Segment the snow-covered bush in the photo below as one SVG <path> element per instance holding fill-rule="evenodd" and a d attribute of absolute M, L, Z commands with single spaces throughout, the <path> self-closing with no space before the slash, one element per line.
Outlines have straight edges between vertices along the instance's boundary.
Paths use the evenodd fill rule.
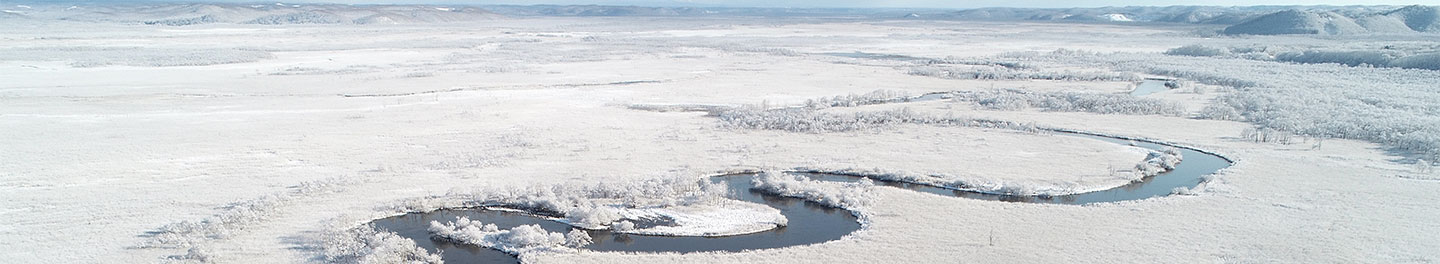
<path fill-rule="evenodd" d="M 1201 108 L 1200 113 L 1194 116 L 1202 119 L 1203 120 L 1220 120 L 1237 121 L 1244 120 L 1243 115 L 1240 115 L 1240 111 L 1236 111 L 1236 108 L 1232 107 L 1227 107 L 1227 105 L 1218 105 L 1213 104 L 1209 105 L 1205 105 L 1205 108 Z"/>
<path fill-rule="evenodd" d="M 722 43 L 720 44 L 707 44 L 695 45 L 698 47 L 702 47 L 715 49 L 728 52 L 760 53 L 765 54 L 779 56 L 786 56 L 791 57 L 804 55 L 802 53 L 791 49 L 771 47 L 759 47 L 748 44 L 734 43 Z"/>
<path fill-rule="evenodd" d="M 1336 51 L 1308 50 L 1306 51 L 1295 51 L 1276 54 L 1275 59 L 1279 61 L 1310 64 L 1327 63 L 1336 63 L 1348 66 L 1354 66 L 1367 65 L 1377 67 L 1384 67 L 1390 65 L 1391 61 L 1402 55 L 1397 52 L 1391 51 Z"/>
<path fill-rule="evenodd" d="M 1407 56 L 1396 59 L 1391 62 L 1390 66 L 1395 67 L 1417 69 L 1440 70 L 1440 53 L 1430 53 L 1426 54 L 1422 54 Z"/>
<path fill-rule="evenodd" d="M 347 20 L 343 17 L 332 14 L 319 12 L 299 12 L 295 13 L 270 15 L 259 17 L 249 21 L 241 22 L 245 24 L 278 25 L 293 24 L 338 24 L 347 22 Z"/>
<path fill-rule="evenodd" d="M 635 230 L 636 226 L 633 222 L 629 221 L 618 221 L 620 222 L 615 222 L 610 225 L 612 230 L 621 232 Z"/>
<path fill-rule="evenodd" d="M 1149 152 L 1145 160 L 1135 166 L 1136 177 L 1131 181 L 1139 181 L 1146 177 L 1154 176 L 1174 169 L 1180 163 L 1183 158 L 1180 151 L 1172 147 L 1167 147 L 1161 151 L 1155 151 Z"/>
<path fill-rule="evenodd" d="M 566 240 L 564 234 L 553 232 L 549 232 L 543 229 L 538 225 L 526 225 L 518 226 L 509 230 L 508 236 L 502 237 L 504 243 L 521 248 L 547 246 L 562 246 Z M 431 222 L 434 224 L 439 222 Z"/>
<path fill-rule="evenodd" d="M 1144 79 L 1138 75 L 1127 73 L 1099 72 L 1088 72 L 1070 71 L 1054 72 L 1023 68 L 1013 68 L 998 66 L 966 66 L 960 67 L 944 65 L 928 65 L 909 68 L 907 73 L 911 75 L 933 77 L 949 79 L 974 80 L 1048 80 L 1071 81 L 1138 81 Z"/>
<path fill-rule="evenodd" d="M 874 183 L 867 178 L 854 183 L 839 184 L 823 182 L 806 178 L 802 176 L 786 174 L 782 172 L 767 171 L 757 174 L 753 179 L 754 189 L 767 193 L 783 196 L 800 198 L 810 201 L 838 208 L 855 209 L 866 207 L 875 199 L 872 193 Z"/>
<path fill-rule="evenodd" d="M 321 240 L 322 256 L 327 263 L 353 263 L 357 264 L 382 263 L 443 263 L 438 252 L 432 253 L 417 246 L 413 240 L 398 235 L 392 232 L 382 232 L 371 226 L 363 226 L 348 229 L 331 231 L 322 235 Z"/>
<path fill-rule="evenodd" d="M 1433 49 L 1422 49 L 1415 51 L 1421 54 L 1411 55 L 1406 51 L 1386 49 L 1327 49 L 1321 50 L 1290 47 L 1263 46 L 1233 47 L 1226 48 L 1198 45 L 1187 45 L 1167 50 L 1164 54 L 1169 55 L 1224 58 L 1239 58 L 1251 60 L 1293 62 L 1291 63 L 1318 64 L 1334 63 L 1349 66 L 1394 67 L 1398 68 L 1440 70 L 1440 53 L 1435 53 Z"/>
<path fill-rule="evenodd" d="M 1158 99 L 1137 97 L 1125 95 L 1069 92 L 1042 93 L 1008 89 L 985 92 L 971 92 L 955 93 L 954 101 L 960 101 L 973 102 L 984 108 L 1003 110 L 1016 110 L 1034 107 L 1049 111 L 1084 112 L 1107 114 L 1158 115 L 1180 116 L 1186 113 L 1184 107 L 1178 103 L 1170 102 Z"/>
<path fill-rule="evenodd" d="M 841 114 L 827 113 L 807 108 L 764 109 L 753 107 L 742 107 L 716 114 L 722 127 L 734 129 L 758 129 L 813 133 L 858 131 L 885 128 L 901 124 L 924 124 L 933 125 L 1006 129 L 1036 133 L 1043 131 L 1032 124 L 951 116 L 939 116 L 916 113 L 907 109 L 880 111 L 859 112 L 851 114 Z"/>
<path fill-rule="evenodd" d="M 144 21 L 143 24 L 150 25 L 179 26 L 183 26 L 203 24 L 217 23 L 220 21 L 213 15 L 202 15 L 204 16 L 189 18 L 181 18 L 158 20 Z"/>
<path fill-rule="evenodd" d="M 565 214 L 571 223 L 583 226 L 604 226 L 622 219 L 621 215 L 607 208 L 599 207 L 582 207 L 578 206 Z"/>
<path fill-rule="evenodd" d="M 196 246 L 188 249 L 185 254 L 179 255 L 175 255 L 167 257 L 167 263 L 208 263 L 217 262 L 217 255 L 210 250 L 204 247 Z"/>
<path fill-rule="evenodd" d="M 593 238 L 586 232 L 580 229 L 573 229 L 565 235 L 566 240 L 564 245 L 568 247 L 579 248 L 586 246 L 593 243 Z"/>
<path fill-rule="evenodd" d="M 1187 45 L 1167 50 L 1164 54 L 1170 55 L 1189 56 L 1212 57 L 1222 57 L 1232 55 L 1228 49 L 1201 45 Z"/>
<path fill-rule="evenodd" d="M 731 106 L 723 105 L 691 104 L 629 104 L 625 106 L 629 109 L 642 111 L 663 112 L 720 112 L 734 107 Z"/>
<path fill-rule="evenodd" d="M 1237 88 L 1258 86 L 1259 84 L 1254 81 L 1231 77 L 1225 74 L 1202 71 L 1197 71 L 1184 69 L 1164 68 L 1156 67 L 1154 68 L 1147 68 L 1141 71 L 1150 74 L 1169 76 L 1191 80 L 1199 83 Z"/>
<path fill-rule="evenodd" d="M 807 100 L 804 105 L 809 108 L 820 109 L 831 107 L 849 107 L 867 105 L 902 102 L 908 101 L 914 98 L 908 93 L 899 91 L 877 90 L 869 93 L 858 95 L 854 94 L 844 95 L 846 96 L 825 97 Z"/>
<path fill-rule="evenodd" d="M 1255 142 L 1268 143 L 1275 143 L 1288 144 L 1293 143 L 1295 136 L 1290 133 L 1269 128 L 1261 127 L 1260 128 L 1252 127 L 1242 131 L 1240 138 Z"/>
<path fill-rule="evenodd" d="M 490 188 L 471 190 L 454 190 L 450 194 L 401 200 L 390 207 L 397 212 L 425 212 L 442 209 L 484 207 L 511 208 L 546 217 L 551 217 L 575 226 L 591 229 L 604 229 L 625 218 L 619 212 L 623 210 L 716 204 L 727 201 L 728 188 L 725 184 L 712 183 L 707 180 L 675 176 L 615 183 L 605 182 L 595 185 L 572 184 L 517 186 L 505 188 Z"/>
<path fill-rule="evenodd" d="M 934 61 L 930 64 L 955 64 L 981 66 L 996 66 L 1014 69 L 1031 69 L 1035 68 L 1034 66 L 1023 62 L 1008 60 L 1001 60 L 993 58 L 966 58 L 954 56 L 949 56 L 944 59 Z"/>
<path fill-rule="evenodd" d="M 199 220 L 178 222 L 165 225 L 157 229 L 151 237 L 145 241 L 144 247 L 171 248 L 191 247 L 204 241 L 227 238 L 255 223 L 262 221 L 275 213 L 280 207 L 294 202 L 298 199 L 319 194 L 341 191 L 344 186 L 355 183 L 353 179 L 342 177 L 334 177 L 321 180 L 302 183 L 288 191 L 271 194 L 253 199 L 238 201 L 229 205 L 224 209 L 209 217 Z"/>
<path fill-rule="evenodd" d="M 1171 193 L 1172 195 L 1176 195 L 1191 196 L 1198 195 L 1198 192 L 1193 189 L 1184 187 L 1177 187 L 1173 189 L 1172 189 Z"/>
<path fill-rule="evenodd" d="M 591 238 L 582 231 L 572 231 L 567 234 L 546 231 L 538 225 L 524 225 L 505 230 L 498 229 L 494 224 L 485 224 L 479 221 L 473 221 L 465 217 L 459 217 L 456 221 L 442 224 L 438 221 L 433 221 L 428 229 L 434 236 L 459 243 L 476 245 L 482 247 L 491 248 L 518 255 L 531 252 L 573 252 L 572 246 L 588 244 Z"/>

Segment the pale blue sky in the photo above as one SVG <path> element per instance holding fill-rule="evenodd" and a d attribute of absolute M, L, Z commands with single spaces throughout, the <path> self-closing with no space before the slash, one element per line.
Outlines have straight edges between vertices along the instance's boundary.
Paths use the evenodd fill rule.
<path fill-rule="evenodd" d="M 1135 6 L 1148 5 L 1157 6 L 1180 5 L 1218 5 L 1222 6 L 1243 5 L 1403 5 L 1418 4 L 1433 5 L 1440 4 L 1440 0 L 1412 0 L 1408 1 L 1382 0 L 1201 0 L 1197 1 L 1167 0 L 1080 0 L 1073 1 L 1055 0 L 903 0 L 880 1 L 876 0 L 630 0 L 626 1 L 542 0 L 512 0 L 507 2 L 524 4 L 531 3 L 551 3 L 574 4 L 603 3 L 625 3 L 643 5 L 758 6 L 767 7 L 917 7 L 962 8 L 1006 6 L 1011 7 L 1089 7 L 1112 6 Z M 455 2 L 480 2 L 472 1 L 451 0 Z"/>
<path fill-rule="evenodd" d="M 1072 1 L 1052 0 L 865 0 L 291 0 L 282 2 L 298 3 L 311 2 L 373 4 L 515 4 L 523 5 L 536 4 L 558 4 L 562 5 L 577 4 L 663 6 L 720 6 L 743 7 L 912 7 L 945 8 L 1008 7 L 1076 7 L 1131 6 L 1206 5 L 1223 6 L 1278 5 L 1440 5 L 1440 0 L 1234 0 L 1078 0 Z M 274 2 L 274 0 L 147 0 L 155 1 L 198 2 Z M 124 0 L 97 0 L 101 2 L 112 2 Z"/>

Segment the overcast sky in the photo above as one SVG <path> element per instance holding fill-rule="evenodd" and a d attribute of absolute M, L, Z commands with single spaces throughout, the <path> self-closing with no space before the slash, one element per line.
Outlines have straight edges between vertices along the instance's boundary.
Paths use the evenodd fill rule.
<path fill-rule="evenodd" d="M 479 0 L 291 0 L 279 2 L 313 2 L 375 4 L 407 4 L 430 3 L 463 4 L 563 4 L 637 5 L 648 6 L 720 6 L 743 7 L 912 7 L 945 8 L 1008 7 L 1084 7 L 1149 5 L 1154 6 L 1183 5 L 1217 5 L 1221 6 L 1276 5 L 1410 5 L 1414 4 L 1431 5 L 1440 5 L 1440 0 L 1411 0 L 1407 1 L 1387 0 L 1192 0 L 1188 1 L 1178 0 L 1076 0 L 1072 1 L 1058 0 L 871 0 L 495 0 L 491 1 Z M 190 0 L 189 2 L 270 2 L 275 0 Z M 186 2 L 186 0 L 167 0 L 171 1 Z M 118 0 L 100 0 L 104 1 L 120 1 Z"/>

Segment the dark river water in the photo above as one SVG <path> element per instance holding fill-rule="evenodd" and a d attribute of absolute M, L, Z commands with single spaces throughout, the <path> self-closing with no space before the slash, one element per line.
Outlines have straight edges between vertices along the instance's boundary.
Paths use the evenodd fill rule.
<path fill-rule="evenodd" d="M 848 210 L 824 206 L 795 198 L 782 197 L 752 191 L 751 174 L 712 176 L 711 181 L 727 183 L 735 199 L 764 204 L 778 209 L 788 218 L 788 226 L 757 233 L 720 237 L 683 237 L 616 234 L 605 230 L 587 231 L 595 241 L 584 249 L 598 251 L 665 252 L 735 251 L 773 248 L 820 243 L 839 239 L 860 228 L 857 218 Z M 1137 182 L 1106 190 L 1052 197 L 1016 196 L 979 193 L 940 187 L 876 180 L 876 184 L 941 195 L 1008 202 L 1084 204 L 1137 200 L 1168 195 L 1176 188 L 1194 188 L 1202 182 L 1202 177 L 1229 166 L 1231 162 L 1222 157 L 1186 148 L 1180 148 L 1183 160 L 1175 169 Z M 572 230 L 571 226 L 522 213 L 476 209 L 464 209 L 408 214 L 381 219 L 371 222 L 378 228 L 395 232 L 402 236 L 415 240 L 418 245 L 431 251 L 440 250 L 446 263 L 519 263 L 517 258 L 501 251 L 470 245 L 457 244 L 433 238 L 427 230 L 431 221 L 450 222 L 461 216 L 507 229 L 522 225 L 537 224 L 548 231 L 564 233 Z M 1082 137 L 1156 150 L 1166 147 L 1160 144 L 1065 132 L 1058 135 Z M 800 173 L 813 179 L 842 182 L 858 181 L 861 177 L 829 174 Z"/>

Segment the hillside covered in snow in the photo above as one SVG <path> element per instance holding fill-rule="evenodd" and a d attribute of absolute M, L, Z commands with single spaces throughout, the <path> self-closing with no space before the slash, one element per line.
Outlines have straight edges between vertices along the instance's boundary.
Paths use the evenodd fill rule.
<path fill-rule="evenodd" d="M 1232 34 L 1265 35 L 1292 34 L 1317 34 L 1330 35 L 1376 33 L 1413 33 L 1417 32 L 1432 33 L 1440 32 L 1440 11 L 1434 7 L 1416 5 L 1380 12 L 1343 12 L 1347 10 L 1318 10 L 1292 9 L 1259 16 L 1226 28 L 1223 33 Z"/>
<path fill-rule="evenodd" d="M 1234 7 L 1204 6 L 1143 6 L 1080 8 L 982 8 L 958 10 L 942 9 L 781 8 L 709 7 L 664 7 L 592 5 L 363 5 L 274 3 L 270 4 L 197 3 L 156 3 L 100 4 L 81 2 L 38 2 L 31 4 L 0 6 L 0 20 L 21 21 L 25 20 L 124 23 L 171 26 L 181 26 L 219 23 L 276 25 L 291 24 L 402 24 L 463 22 L 525 17 L 817 17 L 922 20 L 948 20 L 1113 23 L 1148 23 L 1229 26 L 1222 31 L 1226 34 L 1271 35 L 1276 34 L 1328 34 L 1440 32 L 1437 8 L 1429 6 L 1256 6 Z"/>
<path fill-rule="evenodd" d="M 46 4 L 20 5 L 1 7 L 5 9 L 0 19 L 53 20 L 83 22 L 118 23 L 177 26 L 221 23 L 278 25 L 287 24 L 400 24 L 481 21 L 498 18 L 502 16 L 476 7 L 450 7 L 415 5 L 365 5 L 315 4 L 242 4 L 208 3 L 181 4 L 165 3 L 144 4 L 140 3 L 103 5 L 82 3 L 69 4 L 59 2 Z"/>

